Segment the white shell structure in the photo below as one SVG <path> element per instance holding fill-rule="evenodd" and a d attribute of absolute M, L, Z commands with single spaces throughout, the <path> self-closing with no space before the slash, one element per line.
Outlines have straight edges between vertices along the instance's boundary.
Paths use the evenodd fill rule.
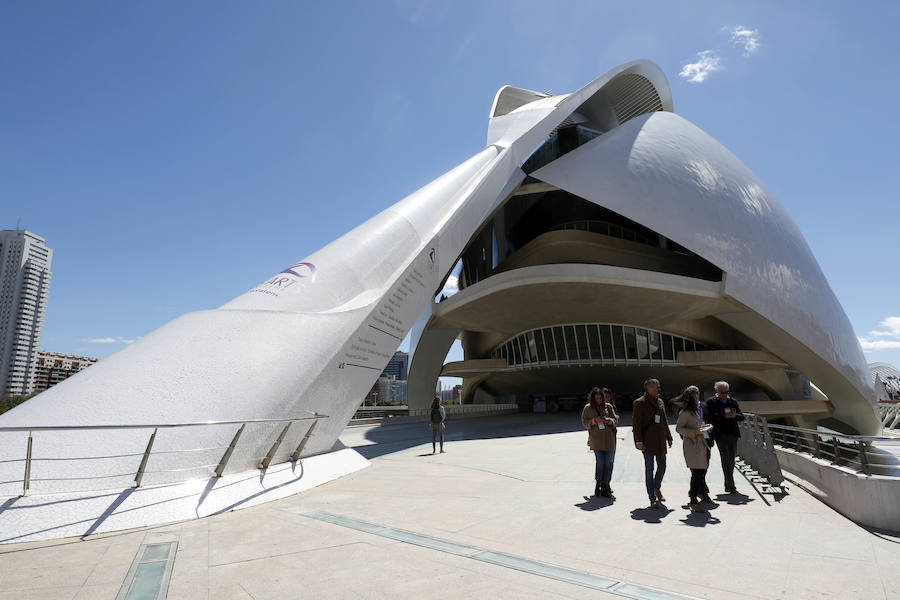
<path fill-rule="evenodd" d="M 702 257 L 725 272 L 720 294 L 741 309 L 723 321 L 755 338 L 811 380 L 834 404 L 834 417 L 862 433 L 874 433 L 879 426 L 871 405 L 873 390 L 858 342 L 844 313 L 792 218 L 764 185 L 742 162 L 708 135 L 676 114 L 663 72 L 649 61 L 636 61 L 617 67 L 570 95 L 553 96 L 510 87 L 500 89 L 491 110 L 486 147 L 460 165 L 308 257 L 295 262 L 219 308 L 185 314 L 97 364 L 0 416 L 0 427 L 169 423 L 227 420 L 291 418 L 312 410 L 329 416 L 317 425 L 302 456 L 329 453 L 360 403 L 415 322 L 426 323 L 435 309 L 435 296 L 472 237 L 525 179 L 522 163 L 564 123 L 593 123 L 603 134 L 532 173 L 533 177 L 644 224 Z M 147 443 L 147 432 L 35 432 L 35 448 L 51 446 L 57 456 L 83 457 L 141 452 Z M 30 494 L 71 489 L 71 482 L 48 481 L 63 471 L 86 489 L 97 489 L 91 476 L 117 472 L 107 461 L 74 460 L 36 468 Z M 228 474 L 255 469 L 281 427 L 277 424 L 248 426 L 229 463 Z M 224 446 L 231 440 L 235 427 L 217 426 L 202 430 L 162 430 L 157 441 L 160 450 Z M 0 434 L 0 457 L 20 456 L 28 434 Z M 300 424 L 289 431 L 273 462 L 284 462 L 307 430 Z M 21 479 L 21 463 L 0 466 L 0 482 Z M 422 327 L 413 334 L 413 354 L 424 352 Z M 21 483 L 0 484 L 0 496 L 19 493 Z M 179 474 L 184 480 L 209 477 L 209 468 Z M 107 488 L 128 486 L 131 476 L 104 480 Z M 153 458 L 156 470 L 180 465 L 162 456 Z M 215 464 L 222 452 L 216 450 L 196 464 Z M 145 484 L 172 480 L 169 475 L 145 478 Z M 133 470 L 133 458 L 119 464 L 123 474 Z"/>

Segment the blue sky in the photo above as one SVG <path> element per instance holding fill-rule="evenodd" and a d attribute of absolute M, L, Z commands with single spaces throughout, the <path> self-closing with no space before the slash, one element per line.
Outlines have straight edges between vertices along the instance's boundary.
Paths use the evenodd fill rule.
<path fill-rule="evenodd" d="M 867 360 L 900 363 L 900 283 L 896 275 L 900 246 L 900 186 L 897 167 L 900 38 L 895 34 L 900 2 L 869 2 L 864 10 L 847 2 L 465 2 L 404 0 L 393 2 L 77 2 L 5 2 L 0 5 L 0 171 L 0 229 L 21 225 L 45 237 L 55 252 L 51 292 L 42 345 L 47 350 L 105 356 L 185 312 L 219 306 L 290 263 L 304 257 L 478 151 L 484 144 L 488 110 L 496 90 L 505 84 L 558 93 L 571 92 L 615 65 L 637 58 L 653 59 L 668 74 L 676 111 L 724 143 L 766 182 L 796 219 L 868 351 Z"/>

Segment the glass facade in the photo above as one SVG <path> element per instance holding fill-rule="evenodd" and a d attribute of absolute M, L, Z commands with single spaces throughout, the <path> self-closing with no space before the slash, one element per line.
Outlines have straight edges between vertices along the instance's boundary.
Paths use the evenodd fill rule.
<path fill-rule="evenodd" d="M 675 362 L 679 352 L 710 349 L 702 343 L 675 335 L 645 328 L 617 324 L 591 323 L 549 327 L 523 332 L 500 345 L 491 353 L 491 357 L 505 359 L 508 366 L 541 366 L 559 364 L 658 364 Z"/>

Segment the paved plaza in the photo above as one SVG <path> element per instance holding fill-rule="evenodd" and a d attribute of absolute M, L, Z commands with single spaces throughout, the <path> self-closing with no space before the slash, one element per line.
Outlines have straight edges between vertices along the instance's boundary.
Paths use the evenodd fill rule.
<path fill-rule="evenodd" d="M 349 427 L 340 439 L 372 460 L 371 466 L 350 476 L 285 499 L 203 519 L 91 537 L 0 546 L 1 600 L 116 598 L 142 544 L 176 543 L 168 599 L 379 598 L 642 598 L 664 600 L 686 597 L 728 600 L 743 598 L 900 598 L 900 540 L 860 528 L 790 483 L 785 496 L 762 495 L 745 477 L 737 477 L 739 495 L 724 495 L 715 450 L 708 480 L 718 506 L 707 513 L 690 514 L 686 506 L 688 476 L 676 434 L 663 490 L 667 498 L 664 509 L 647 509 L 642 460 L 631 444 L 630 427 L 622 426 L 612 486 L 617 500 L 591 499 L 593 459 L 585 444 L 587 435 L 574 412 L 551 415 L 518 415 L 448 422 L 446 454 L 431 455 L 430 435 L 425 424 Z"/>

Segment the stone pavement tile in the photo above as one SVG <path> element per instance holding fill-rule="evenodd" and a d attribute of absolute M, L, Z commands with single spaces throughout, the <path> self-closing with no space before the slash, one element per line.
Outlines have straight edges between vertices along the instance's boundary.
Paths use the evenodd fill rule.
<path fill-rule="evenodd" d="M 215 596 L 216 600 L 263 600 L 267 598 L 266 596 L 255 597 L 250 595 L 244 587 L 238 583 L 233 584 L 217 586 L 215 590 Z M 304 596 L 295 594 L 291 596 L 281 596 L 285 598 L 301 598 Z"/>
<path fill-rule="evenodd" d="M 791 561 L 789 574 L 781 597 L 790 600 L 809 600 L 844 599 L 851 598 L 863 600 L 880 600 L 886 598 L 884 587 L 879 576 L 877 565 L 862 561 L 813 556 L 795 555 Z"/>
<path fill-rule="evenodd" d="M 250 562 L 241 562 L 211 567 L 210 572 L 210 597 L 218 600 L 221 594 L 239 588 L 249 593 L 251 597 L 258 599 L 344 597 L 348 598 L 367 597 L 352 588 L 355 582 L 364 583 L 370 581 L 369 576 L 373 569 L 384 569 L 384 561 L 388 559 L 378 548 L 360 542 L 347 546 L 314 550 L 296 554 L 267 557 Z M 398 556 L 392 555 L 395 560 L 393 569 L 388 569 L 381 577 L 393 574 L 395 578 L 403 578 L 410 565 L 403 564 L 403 574 L 397 573 L 396 566 L 401 564 Z M 368 591 L 373 594 L 383 590 L 374 584 Z"/>
<path fill-rule="evenodd" d="M 0 591 L 0 600 L 72 600 L 81 587 L 67 586 L 61 587 L 21 589 L 11 591 L 7 590 Z"/>
<path fill-rule="evenodd" d="M 900 536 L 889 536 L 872 534 L 877 539 L 873 542 L 875 561 L 885 589 L 886 597 L 893 599 L 900 599 L 900 563 Z"/>
<path fill-rule="evenodd" d="M 105 552 L 109 542 L 105 540 L 73 541 L 67 543 L 53 543 L 43 542 L 43 546 L 21 547 L 17 545 L 0 545 L 0 575 L 6 572 L 33 565 L 33 557 L 39 554 L 43 560 L 52 561 L 56 566 L 76 568 L 94 564 Z"/>
<path fill-rule="evenodd" d="M 494 584 L 487 588 L 482 588 L 471 594 L 453 594 L 445 597 L 463 600 L 469 598 L 476 600 L 495 600 L 499 599 L 508 600 L 557 600 L 577 598 L 594 598 L 602 600 L 621 600 L 622 596 L 595 590 L 590 590 L 590 596 L 577 595 L 579 596 L 565 595 L 544 590 L 537 590 L 522 585 L 518 585 L 501 582 Z M 442 598 L 446 596 L 426 596 L 436 598 Z"/>
<path fill-rule="evenodd" d="M 115 598 L 119 591 L 121 586 L 121 581 L 118 585 L 114 584 L 88 585 L 79 589 L 73 600 L 111 600 Z"/>
<path fill-rule="evenodd" d="M 13 590 L 23 593 L 29 590 L 34 590 L 65 587 L 74 585 L 79 586 L 86 580 L 93 570 L 95 563 L 91 563 L 76 565 L 69 564 L 64 567 L 56 567 L 52 561 L 44 561 L 41 556 L 31 567 L 22 567 L 6 570 L 0 575 L 0 585 L 5 592 Z"/>
<path fill-rule="evenodd" d="M 84 581 L 83 585 L 88 586 L 107 584 L 121 584 L 132 564 L 140 544 L 133 541 L 123 542 L 111 541 L 106 548 L 106 552 L 97 561 L 93 569 Z"/>
<path fill-rule="evenodd" d="M 794 534 L 793 541 L 793 550 L 795 554 L 848 559 L 863 561 L 874 561 L 873 542 L 877 539 L 864 529 L 857 526 L 844 517 L 832 511 L 831 514 L 798 515 L 799 525 Z"/>
<path fill-rule="evenodd" d="M 247 509 L 240 513 L 248 519 L 234 518 L 224 521 L 214 520 L 210 522 L 209 541 L 209 566 L 216 566 L 230 563 L 256 560 L 286 554 L 301 552 L 323 547 L 344 545 L 358 541 L 360 533 L 346 528 L 331 528 L 324 530 L 321 523 L 311 519 L 289 515 L 273 510 L 261 510 Z"/>
<path fill-rule="evenodd" d="M 194 580 L 182 578 L 179 582 L 171 581 L 167 593 L 166 600 L 197 600 L 209 598 L 209 585 L 208 576 Z"/>
<path fill-rule="evenodd" d="M 197 598 L 207 598 L 209 586 L 209 568 L 206 562 L 182 553 L 180 546 L 174 563 L 168 590 L 168 598 L 172 600 L 182 598 L 186 600 Z"/>

